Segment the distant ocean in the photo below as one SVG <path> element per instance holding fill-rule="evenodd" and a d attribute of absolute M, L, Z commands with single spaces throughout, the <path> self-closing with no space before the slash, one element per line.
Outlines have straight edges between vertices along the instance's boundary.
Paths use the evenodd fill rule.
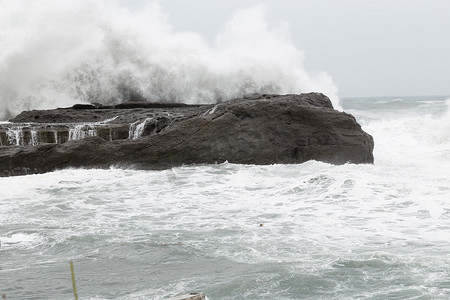
<path fill-rule="evenodd" d="M 295 165 L 278 165 L 262 166 L 229 164 L 186 166 L 162 171 L 69 169 L 40 175 L 0 178 L 0 294 L 6 294 L 7 299 L 73 299 L 69 262 L 73 260 L 79 299 L 158 299 L 194 291 L 206 293 L 209 299 L 448 299 L 450 295 L 450 127 L 449 97 L 427 97 L 344 98 L 340 103 L 344 110 L 354 115 L 362 126 L 375 140 L 375 165 L 334 165 L 313 161 Z"/>

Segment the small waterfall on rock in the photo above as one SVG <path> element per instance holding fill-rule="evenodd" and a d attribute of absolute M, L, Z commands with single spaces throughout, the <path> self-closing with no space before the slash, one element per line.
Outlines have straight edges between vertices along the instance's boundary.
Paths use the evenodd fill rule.
<path fill-rule="evenodd" d="M 32 147 L 37 145 L 46 143 L 57 144 L 62 144 L 70 141 L 83 139 L 89 137 L 93 137 L 97 136 L 107 141 L 127 139 L 137 139 L 147 134 L 145 130 L 148 124 L 153 120 L 156 128 L 156 119 L 152 117 L 139 120 L 133 123 L 112 124 L 111 122 L 117 119 L 117 116 L 100 122 L 70 123 L 12 123 L 8 122 L 0 123 L 0 146 L 17 146 Z"/>
<path fill-rule="evenodd" d="M 69 141 L 82 139 L 88 137 L 96 136 L 99 134 L 95 125 L 86 124 L 82 124 L 80 125 L 75 125 L 73 129 L 72 127 L 69 131 Z"/>
<path fill-rule="evenodd" d="M 81 123 L 12 123 L 7 122 L 0 123 L 0 146 L 17 146 L 32 147 L 37 145 L 46 143 L 57 144 L 62 144 L 74 140 L 78 140 L 89 137 L 98 136 L 108 141 L 130 138 L 131 127 L 133 128 L 131 138 L 135 139 L 142 136 L 145 126 L 149 120 L 142 122 L 139 121 L 130 125 L 128 124 L 109 124 L 118 117 L 115 117 L 101 122 Z"/>
<path fill-rule="evenodd" d="M 145 128 L 148 123 L 154 119 L 152 118 L 146 118 L 143 122 L 139 121 L 133 122 L 130 126 L 128 139 L 137 139 L 141 137 L 142 137 Z"/>
<path fill-rule="evenodd" d="M 16 125 L 8 127 L 4 127 L 0 125 L 0 146 L 36 146 L 39 142 L 38 132 L 35 128 L 28 125 Z"/>
<path fill-rule="evenodd" d="M 23 145 L 25 144 L 24 139 L 24 135 L 22 130 L 14 127 L 9 129 L 6 133 L 9 144 L 14 145 Z"/>
<path fill-rule="evenodd" d="M 38 144 L 38 132 L 35 130 L 30 130 L 31 140 L 31 146 L 34 146 Z"/>
<path fill-rule="evenodd" d="M 54 137 L 55 143 L 59 143 L 58 135 L 56 131 L 54 133 Z"/>

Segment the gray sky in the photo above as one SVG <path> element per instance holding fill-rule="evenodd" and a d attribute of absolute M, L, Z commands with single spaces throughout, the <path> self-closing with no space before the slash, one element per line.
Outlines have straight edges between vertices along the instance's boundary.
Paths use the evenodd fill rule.
<path fill-rule="evenodd" d="M 304 65 L 309 72 L 325 71 L 332 76 L 339 89 L 339 96 L 402 96 L 425 95 L 450 95 L 450 0 L 258 0 L 159 0 L 170 21 L 176 31 L 193 31 L 199 33 L 211 42 L 236 9 L 251 7 L 263 3 L 267 11 L 267 17 L 271 24 L 289 23 L 293 44 L 305 53 Z M 137 9 L 148 0 L 118 0 L 124 5 L 132 9 Z"/>

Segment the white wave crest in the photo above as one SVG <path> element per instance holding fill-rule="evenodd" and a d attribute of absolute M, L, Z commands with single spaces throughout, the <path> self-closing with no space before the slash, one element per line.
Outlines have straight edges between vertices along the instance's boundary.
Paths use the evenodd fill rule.
<path fill-rule="evenodd" d="M 287 26 L 273 27 L 266 20 L 263 6 L 237 11 L 212 44 L 208 43 L 198 33 L 174 31 L 168 21 L 166 15 L 157 3 L 150 3 L 138 11 L 129 11 L 119 6 L 115 1 L 97 0 L 44 0 L 38 1 L 16 0 L 0 0 L 0 120 L 26 109 L 43 109 L 90 102 L 113 103 L 132 100 L 196 103 L 214 103 L 252 93 L 294 93 L 316 91 L 326 93 L 339 109 L 335 83 L 326 73 L 319 73 L 313 76 L 307 73 L 302 65 L 303 55 L 290 41 Z"/>
<path fill-rule="evenodd" d="M 369 123 L 364 129 L 371 133 L 375 140 L 375 146 L 374 155 L 377 161 L 389 165 L 403 164 L 414 165 L 421 164 L 434 169 L 442 168 L 446 170 L 450 167 L 449 163 L 450 153 L 450 98 L 446 102 L 445 112 L 439 114 L 415 113 L 396 116 Z"/>

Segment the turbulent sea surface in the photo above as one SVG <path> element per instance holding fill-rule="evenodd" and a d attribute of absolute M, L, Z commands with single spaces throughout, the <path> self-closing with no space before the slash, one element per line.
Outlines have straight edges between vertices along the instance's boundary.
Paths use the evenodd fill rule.
<path fill-rule="evenodd" d="M 341 100 L 344 110 L 354 114 L 365 130 L 375 137 L 375 165 L 333 165 L 312 161 L 303 164 L 262 166 L 225 164 L 181 167 L 163 171 L 111 170 L 64 170 L 40 175 L 0 178 L 0 294 L 6 294 L 7 299 L 73 299 L 69 260 L 74 262 L 79 299 L 158 299 L 195 291 L 206 293 L 209 299 L 448 299 L 450 295 L 450 118 L 447 97 L 419 97 L 415 98 L 354 98 Z"/>

